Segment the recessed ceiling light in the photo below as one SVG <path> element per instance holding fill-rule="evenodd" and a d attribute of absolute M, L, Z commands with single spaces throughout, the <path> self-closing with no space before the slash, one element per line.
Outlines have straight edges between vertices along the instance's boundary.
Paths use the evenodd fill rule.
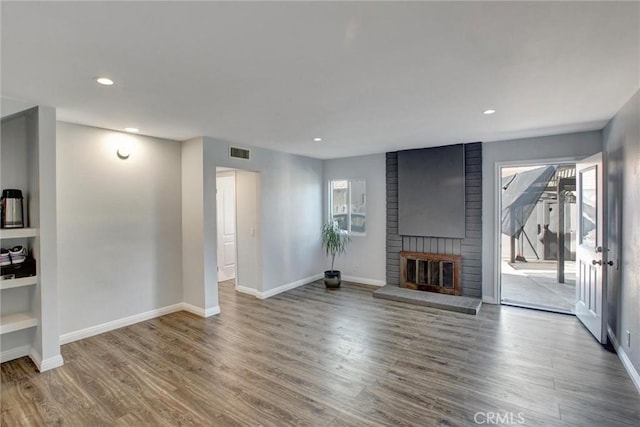
<path fill-rule="evenodd" d="M 315 142 L 321 142 L 322 140 L 322 138 L 318 137 L 316 137 L 312 140 Z"/>
<path fill-rule="evenodd" d="M 496 113 L 496 110 L 492 109 L 488 109 L 483 111 L 483 114 L 488 115 L 490 115 Z"/>
<path fill-rule="evenodd" d="M 97 83 L 100 83 L 98 84 L 109 86 L 114 84 L 113 80 L 110 79 L 105 77 L 100 77 L 96 78 Z"/>
<path fill-rule="evenodd" d="M 140 129 L 132 127 L 128 127 L 124 129 L 127 132 L 134 133 L 138 133 Z"/>

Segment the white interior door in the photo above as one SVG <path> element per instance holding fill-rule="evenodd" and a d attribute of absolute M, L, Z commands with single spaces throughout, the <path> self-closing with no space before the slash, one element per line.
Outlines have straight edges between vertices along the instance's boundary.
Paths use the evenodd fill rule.
<path fill-rule="evenodd" d="M 235 200 L 235 175 L 231 172 L 217 175 L 216 185 L 217 189 L 216 199 L 217 209 L 217 248 L 218 270 L 218 280 L 219 282 L 236 278 L 236 223 Z"/>
<path fill-rule="evenodd" d="M 603 270 L 606 262 L 606 250 L 603 246 L 603 172 L 602 154 L 598 153 L 576 164 L 578 221 L 577 226 L 576 270 L 576 304 L 575 311 L 578 318 L 600 343 L 606 343 L 606 317 L 604 313 L 605 304 L 604 297 L 606 293 Z"/>

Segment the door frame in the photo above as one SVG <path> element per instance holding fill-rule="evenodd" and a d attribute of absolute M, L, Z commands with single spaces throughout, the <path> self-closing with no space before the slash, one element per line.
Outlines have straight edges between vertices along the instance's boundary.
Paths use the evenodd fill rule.
<path fill-rule="evenodd" d="M 236 255 L 236 274 L 234 291 L 254 296 L 258 298 L 263 298 L 263 287 L 262 289 L 264 270 L 263 268 L 262 221 L 263 206 L 262 201 L 262 171 L 245 168 L 219 165 L 214 168 L 216 168 L 216 178 L 218 173 L 229 172 L 233 172 L 236 178 L 235 193 L 235 227 L 236 245 L 235 249 Z M 238 222 L 238 216 L 240 212 L 247 212 L 238 208 L 240 195 L 245 194 L 238 187 L 238 173 L 248 173 L 253 174 L 255 181 L 255 211 L 256 221 L 252 236 L 252 246 L 255 250 L 255 258 L 247 258 L 247 255 L 241 255 L 240 248 L 249 246 L 242 246 L 239 242 L 239 232 L 242 228 L 241 223 Z M 250 263 L 255 264 L 255 288 L 249 287 L 243 285 L 243 275 L 246 271 L 241 266 Z M 218 276 L 216 271 L 216 277 L 215 286 L 216 292 L 219 298 Z M 217 196 L 216 199 L 216 206 L 214 210 L 215 215 L 217 215 Z M 217 247 L 217 220 L 216 223 L 216 249 Z M 217 261 L 217 248 L 216 250 L 216 263 Z"/>
<path fill-rule="evenodd" d="M 238 288 L 238 256 L 237 233 L 237 194 L 236 173 L 236 169 L 221 167 L 216 167 L 216 252 L 218 245 L 218 240 L 220 231 L 217 226 L 217 216 L 218 212 L 217 199 L 217 178 L 222 177 L 233 176 L 234 180 L 234 201 L 233 205 L 234 213 L 234 239 L 235 261 L 234 288 L 236 291 Z M 220 262 L 218 261 L 216 256 L 216 263 Z"/>
<path fill-rule="evenodd" d="M 494 163 L 494 169 L 493 188 L 496 205 L 496 210 L 494 216 L 494 251 L 493 255 L 494 275 L 494 293 L 497 305 L 502 305 L 502 287 L 501 278 L 502 274 L 501 263 L 502 243 L 501 230 L 502 195 L 501 191 L 502 185 L 501 170 L 505 167 L 554 165 L 575 164 L 587 157 L 577 157 L 572 156 L 568 157 L 546 158 L 540 159 L 499 161 Z M 604 239 L 606 243 L 606 236 Z"/>

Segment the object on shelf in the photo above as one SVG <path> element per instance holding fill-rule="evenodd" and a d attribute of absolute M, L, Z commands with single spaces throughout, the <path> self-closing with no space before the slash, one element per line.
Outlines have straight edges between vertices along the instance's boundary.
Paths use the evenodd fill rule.
<path fill-rule="evenodd" d="M 26 249 L 22 246 L 16 246 L 10 249 L 0 248 L 0 266 L 6 266 L 14 264 L 19 264 L 24 262 L 27 257 L 27 253 Z"/>
<path fill-rule="evenodd" d="M 36 260 L 32 257 L 28 256 L 22 263 L 3 266 L 0 267 L 0 276 L 3 280 L 8 279 L 14 279 L 28 277 L 36 275 Z"/>
<path fill-rule="evenodd" d="M 12 264 L 18 264 L 22 263 L 26 260 L 27 256 L 27 252 L 25 248 L 22 246 L 16 246 L 8 250 L 11 263 Z"/>
<path fill-rule="evenodd" d="M 1 211 L 0 216 L 0 228 L 24 228 L 23 201 L 22 191 L 17 189 L 4 189 L 2 192 L 2 196 L 0 200 L 0 207 Z"/>
<path fill-rule="evenodd" d="M 0 266 L 4 266 L 11 265 L 11 260 L 10 255 L 8 250 L 4 248 L 0 248 Z"/>

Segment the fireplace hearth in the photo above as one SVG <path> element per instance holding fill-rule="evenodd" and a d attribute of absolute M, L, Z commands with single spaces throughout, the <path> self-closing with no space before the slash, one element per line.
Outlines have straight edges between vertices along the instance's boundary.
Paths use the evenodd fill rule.
<path fill-rule="evenodd" d="M 453 295 L 461 295 L 460 274 L 460 266 L 462 258 L 460 255 L 446 255 L 430 253 L 400 251 L 400 287 L 410 289 L 427 291 Z"/>

